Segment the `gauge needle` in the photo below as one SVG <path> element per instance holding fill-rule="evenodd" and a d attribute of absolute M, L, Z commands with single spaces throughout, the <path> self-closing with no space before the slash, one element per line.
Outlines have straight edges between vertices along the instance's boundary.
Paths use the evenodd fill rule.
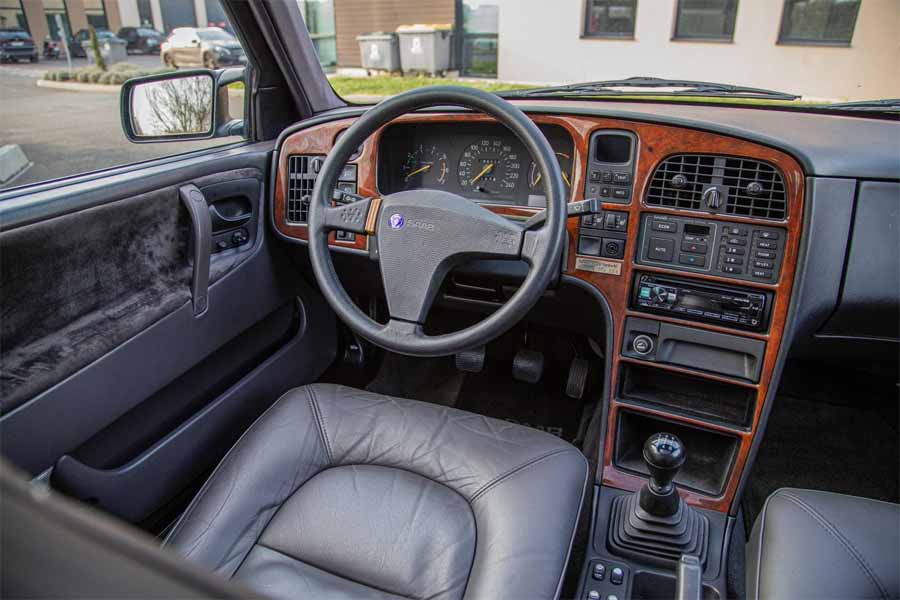
<path fill-rule="evenodd" d="M 493 169 L 494 165 L 493 163 L 490 163 L 484 167 L 481 172 L 471 179 L 470 185 L 476 182 L 483 176 L 489 172 Z"/>
<path fill-rule="evenodd" d="M 418 169 L 417 169 L 410 173 L 405 177 L 404 181 L 408 181 L 411 177 L 418 174 L 429 170 L 432 166 L 432 164 L 426 164 Z"/>
<path fill-rule="evenodd" d="M 562 172 L 562 176 L 567 186 L 571 187 L 571 184 L 568 175 L 564 172 Z M 542 174 L 539 173 L 534 183 L 535 186 L 539 184 L 542 178 Z"/>

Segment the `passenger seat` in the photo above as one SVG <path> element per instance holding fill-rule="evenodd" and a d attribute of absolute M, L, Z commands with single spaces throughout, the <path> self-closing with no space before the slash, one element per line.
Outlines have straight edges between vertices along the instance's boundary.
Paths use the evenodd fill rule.
<path fill-rule="evenodd" d="M 782 488 L 769 496 L 754 526 L 747 550 L 747 590 L 749 599 L 848 598 L 899 598 L 900 589 L 900 505 L 874 500 L 821 491 Z"/>

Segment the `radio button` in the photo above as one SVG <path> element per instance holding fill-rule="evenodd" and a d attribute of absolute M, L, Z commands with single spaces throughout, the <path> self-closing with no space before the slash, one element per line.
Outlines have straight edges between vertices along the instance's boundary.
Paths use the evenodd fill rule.
<path fill-rule="evenodd" d="M 767 279 L 772 279 L 772 272 L 764 270 L 754 269 L 751 273 L 754 278 Z"/>
<path fill-rule="evenodd" d="M 779 239 L 779 234 L 776 232 L 765 231 L 761 231 L 759 234 L 760 238 L 765 239 L 771 240 L 775 240 Z"/>
<path fill-rule="evenodd" d="M 678 260 L 680 264 L 692 266 L 701 268 L 706 266 L 706 257 L 703 255 L 685 254 L 681 253 Z"/>
<path fill-rule="evenodd" d="M 666 262 L 673 262 L 674 254 L 675 241 L 670 239 L 653 238 L 651 237 L 649 241 L 648 254 L 648 259 Z"/>
<path fill-rule="evenodd" d="M 758 250 L 754 253 L 756 257 L 762 259 L 776 259 L 776 253 L 771 251 L 763 250 Z"/>
<path fill-rule="evenodd" d="M 742 268 L 738 266 L 729 265 L 725 265 L 722 269 L 723 272 L 731 274 L 742 274 L 743 272 Z"/>
<path fill-rule="evenodd" d="M 756 245 L 758 248 L 770 250 L 777 250 L 777 243 L 767 240 L 761 239 L 757 241 Z"/>
<path fill-rule="evenodd" d="M 725 320 L 733 322 L 738 322 L 739 320 L 738 315 L 737 315 L 730 313 L 726 313 L 722 315 L 722 319 Z"/>
<path fill-rule="evenodd" d="M 731 237 L 725 242 L 729 245 L 736 246 L 745 246 L 748 244 L 746 239 Z M 763 242 L 758 242 L 759 244 Z"/>
<path fill-rule="evenodd" d="M 743 258 L 735 256 L 726 256 L 724 260 L 724 262 L 728 264 L 741 265 L 743 264 Z"/>
<path fill-rule="evenodd" d="M 732 255 L 744 255 L 746 251 L 744 250 L 746 249 L 738 247 L 732 246 L 726 248 L 726 253 Z"/>
<path fill-rule="evenodd" d="M 772 269 L 775 265 L 770 261 L 756 260 L 753 264 L 754 267 L 761 269 Z"/>
<path fill-rule="evenodd" d="M 720 320 L 721 317 L 720 314 L 713 312 L 704 312 L 703 315 L 706 318 L 711 319 Z"/>

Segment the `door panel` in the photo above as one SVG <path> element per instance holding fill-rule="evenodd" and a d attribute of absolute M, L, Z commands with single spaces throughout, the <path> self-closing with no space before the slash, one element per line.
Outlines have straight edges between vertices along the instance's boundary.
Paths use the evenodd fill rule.
<path fill-rule="evenodd" d="M 279 249 L 268 242 L 264 218 L 265 176 L 269 153 L 247 146 L 138 168 L 120 169 L 106 177 L 80 180 L 63 190 L 44 187 L 34 194 L 0 202 L 0 271 L 2 275 L 0 341 L 0 447 L 7 458 L 35 476 L 57 464 L 52 483 L 70 494 L 99 503 L 102 508 L 133 521 L 141 520 L 214 466 L 244 428 L 288 388 L 317 379 L 336 354 L 336 321 L 321 296 L 302 281 Z M 180 187 L 195 184 L 204 195 L 213 225 L 207 310 L 196 316 L 191 299 L 193 243 L 190 215 L 179 195 Z M 284 312 L 291 314 L 289 336 Z"/>

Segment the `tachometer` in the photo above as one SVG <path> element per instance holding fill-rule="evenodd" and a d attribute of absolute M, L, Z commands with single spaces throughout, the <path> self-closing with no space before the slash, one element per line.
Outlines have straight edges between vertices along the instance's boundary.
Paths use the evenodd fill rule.
<path fill-rule="evenodd" d="M 467 146 L 461 156 L 458 165 L 458 181 L 463 190 L 484 194 L 510 195 L 516 191 L 520 177 L 521 167 L 520 157 L 512 145 L 499 138 L 483 138 Z"/>
<path fill-rule="evenodd" d="M 402 166 L 399 181 L 401 189 L 410 189 L 428 187 L 438 187 L 446 184 L 449 171 L 446 154 L 440 151 L 436 146 L 420 144 L 409 152 Z"/>
<path fill-rule="evenodd" d="M 572 160 L 570 155 L 562 152 L 555 153 L 561 169 L 563 178 L 567 188 L 571 188 L 571 180 L 570 180 L 572 165 Z M 529 169 L 528 178 L 529 188 L 533 190 L 538 189 L 542 189 L 542 175 L 536 163 L 532 161 Z"/>

